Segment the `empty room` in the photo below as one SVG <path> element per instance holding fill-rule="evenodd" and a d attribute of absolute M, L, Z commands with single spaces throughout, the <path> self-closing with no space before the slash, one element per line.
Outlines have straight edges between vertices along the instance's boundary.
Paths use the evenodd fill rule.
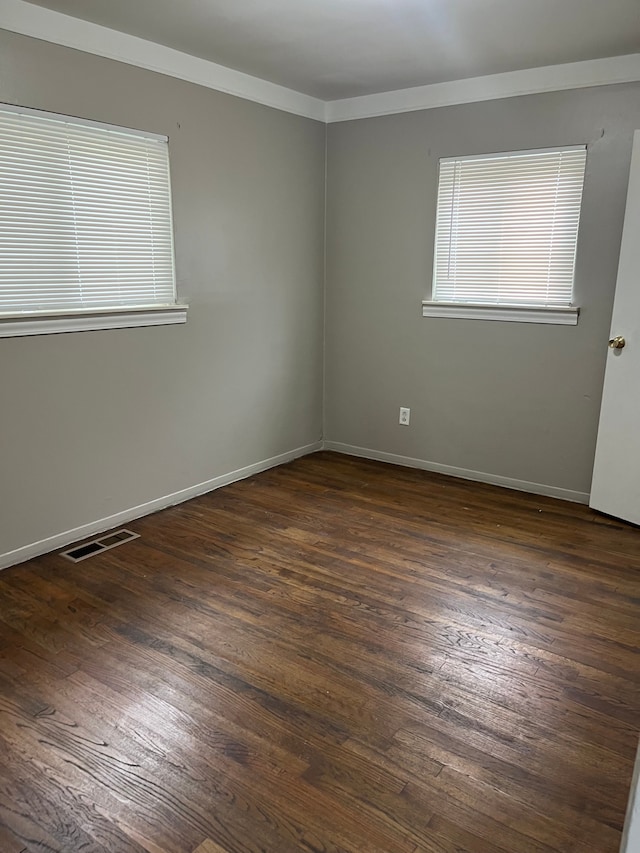
<path fill-rule="evenodd" d="M 640 5 L 632 0 L 0 0 L 0 810 L 1 853 L 640 853 Z"/>

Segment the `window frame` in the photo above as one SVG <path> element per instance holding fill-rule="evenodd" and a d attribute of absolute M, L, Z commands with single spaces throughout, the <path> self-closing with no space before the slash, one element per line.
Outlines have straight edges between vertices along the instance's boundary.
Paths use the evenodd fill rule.
<path fill-rule="evenodd" d="M 572 300 L 571 305 L 545 305 L 541 303 L 522 303 L 504 304 L 480 300 L 471 302 L 438 300 L 434 299 L 436 282 L 437 238 L 438 199 L 440 191 L 441 165 L 443 161 L 450 162 L 487 159 L 531 154 L 556 153 L 584 148 L 588 157 L 588 146 L 580 144 L 531 149 L 496 152 L 474 155 L 462 155 L 439 158 L 436 203 L 436 222 L 434 229 L 433 273 L 431 287 L 431 298 L 422 301 L 422 317 L 439 317 L 455 319 L 479 319 L 483 320 L 567 325 L 577 325 L 580 309 L 575 302 L 575 276 L 576 262 L 574 258 Z M 579 214 L 581 219 L 585 196 L 582 193 Z M 578 244 L 580 219 L 576 239 L 576 248 Z M 586 177 L 586 158 L 583 182 Z"/>
<path fill-rule="evenodd" d="M 167 176 L 171 201 L 169 210 L 174 291 L 175 302 L 167 304 L 126 304 L 97 307 L 66 307 L 32 310 L 0 311 L 0 338 L 84 331 L 179 324 L 186 323 L 188 304 L 179 301 L 175 264 L 173 210 L 171 195 L 171 178 L 169 166 L 167 166 Z M 140 130 L 52 112 L 1 102 L 0 111 L 61 121 L 76 125 L 158 140 L 168 144 L 169 140 L 167 136 Z"/>

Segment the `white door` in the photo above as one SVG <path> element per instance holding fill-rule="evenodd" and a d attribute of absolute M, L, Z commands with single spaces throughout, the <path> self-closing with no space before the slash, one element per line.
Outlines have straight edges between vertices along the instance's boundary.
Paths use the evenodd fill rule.
<path fill-rule="evenodd" d="M 640 131 L 635 131 L 629 186 L 607 362 L 590 501 L 592 508 L 640 525 Z"/>

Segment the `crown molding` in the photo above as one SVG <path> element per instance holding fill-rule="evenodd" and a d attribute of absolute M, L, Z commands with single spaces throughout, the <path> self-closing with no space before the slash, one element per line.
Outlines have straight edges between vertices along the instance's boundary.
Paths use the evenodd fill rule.
<path fill-rule="evenodd" d="M 332 101 L 326 104 L 326 122 L 331 123 L 448 106 L 540 93 L 640 81 L 640 53 L 628 55 L 535 68 L 446 82 Z"/>
<path fill-rule="evenodd" d="M 318 99 L 273 83 L 144 39 L 19 0 L 3 0 L 0 4 L 0 28 L 167 75 L 284 111 L 320 121 L 325 121 L 325 103 Z"/>
<path fill-rule="evenodd" d="M 284 111 L 323 122 L 338 122 L 539 93 L 640 81 L 640 53 L 522 70 L 434 84 L 326 102 L 305 94 L 150 41 L 32 4 L 23 0 L 3 0 L 0 4 L 0 28 L 177 78 Z"/>

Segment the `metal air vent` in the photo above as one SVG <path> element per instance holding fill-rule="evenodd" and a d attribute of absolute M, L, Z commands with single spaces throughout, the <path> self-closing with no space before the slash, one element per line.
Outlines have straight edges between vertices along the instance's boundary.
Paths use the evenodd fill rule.
<path fill-rule="evenodd" d="M 122 529 L 90 541 L 70 549 L 61 553 L 62 556 L 73 562 L 79 562 L 97 554 L 118 546 L 134 539 L 139 538 L 139 534 L 126 529 Z"/>

